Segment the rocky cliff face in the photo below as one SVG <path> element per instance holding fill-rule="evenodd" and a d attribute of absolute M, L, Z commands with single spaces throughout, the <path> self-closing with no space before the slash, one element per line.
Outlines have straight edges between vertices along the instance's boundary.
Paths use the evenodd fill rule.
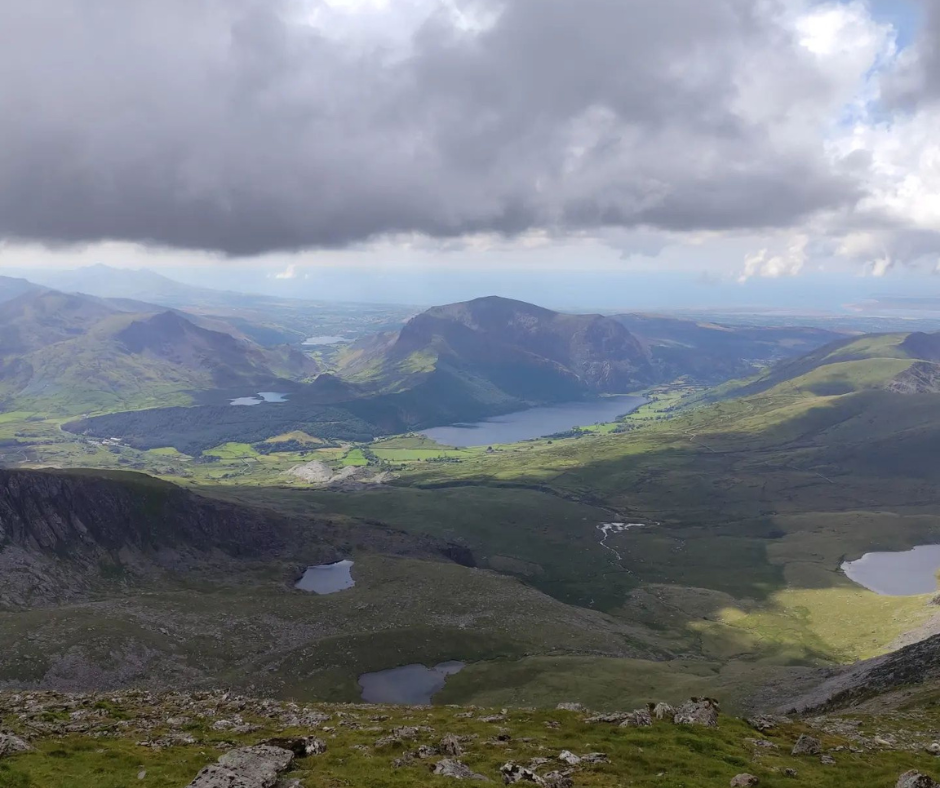
<path fill-rule="evenodd" d="M 940 635 L 935 635 L 888 654 L 860 662 L 842 671 L 837 672 L 813 690 L 787 703 L 782 710 L 788 712 L 804 713 L 826 710 L 842 709 L 859 705 L 872 698 L 880 698 L 883 703 L 885 696 L 899 689 L 911 690 L 921 686 L 933 687 L 940 681 Z"/>
<path fill-rule="evenodd" d="M 113 473 L 103 477 L 79 472 L 0 470 L 0 607 L 58 601 L 82 595 L 108 576 L 145 576 L 155 571 L 192 567 L 205 562 L 252 560 L 295 560 L 300 563 L 334 561 L 354 548 L 377 552 L 438 558 L 472 564 L 472 557 L 458 546 L 411 536 L 375 523 L 335 523 L 327 518 L 288 518 L 273 512 L 209 499 L 139 473 Z"/>

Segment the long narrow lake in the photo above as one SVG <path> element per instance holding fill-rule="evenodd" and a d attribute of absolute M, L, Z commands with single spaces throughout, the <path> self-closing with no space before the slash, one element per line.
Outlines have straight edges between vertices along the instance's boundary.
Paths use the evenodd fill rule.
<path fill-rule="evenodd" d="M 469 423 L 457 424 L 425 430 L 422 434 L 445 446 L 468 447 L 506 444 L 543 437 L 569 430 L 575 427 L 586 427 L 594 424 L 610 422 L 635 410 L 647 401 L 641 396 L 613 396 L 587 401 L 582 401 L 528 409 Z"/>
<path fill-rule="evenodd" d="M 842 568 L 846 575 L 856 583 L 880 595 L 903 596 L 933 593 L 938 590 L 937 572 L 940 568 L 940 545 L 922 545 L 907 551 L 895 552 L 872 552 L 855 561 L 842 563 Z"/>

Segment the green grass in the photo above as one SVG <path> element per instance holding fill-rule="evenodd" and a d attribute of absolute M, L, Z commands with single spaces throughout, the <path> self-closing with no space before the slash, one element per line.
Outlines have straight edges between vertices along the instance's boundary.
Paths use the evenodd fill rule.
<path fill-rule="evenodd" d="M 802 723 L 785 724 L 766 734 L 758 734 L 740 720 L 724 714 L 714 729 L 659 722 L 648 728 L 619 728 L 613 725 L 587 725 L 579 712 L 514 710 L 494 723 L 482 720 L 499 709 L 473 709 L 467 717 L 457 708 L 348 707 L 318 706 L 331 718 L 322 729 L 286 729 L 255 711 L 249 701 L 240 713 L 244 720 L 261 726 L 255 733 L 238 735 L 210 730 L 211 717 L 186 726 L 198 743 L 158 749 L 140 747 L 134 740 L 160 736 L 167 728 L 164 724 L 151 731 L 134 732 L 136 715 L 154 713 L 138 699 L 115 696 L 105 709 L 97 709 L 103 727 L 130 720 L 130 732 L 99 738 L 78 735 L 40 738 L 36 752 L 9 757 L 0 762 L 0 785 L 4 788 L 120 788 L 141 783 L 159 788 L 176 788 L 189 782 L 202 766 L 215 762 L 222 751 L 215 745 L 227 741 L 240 746 L 257 743 L 273 735 L 312 734 L 323 736 L 328 746 L 324 755 L 298 760 L 289 774 L 308 786 L 370 785 L 407 788 L 442 784 L 428 768 L 437 758 L 395 768 L 392 762 L 421 745 L 435 745 L 445 733 L 461 737 L 465 751 L 459 759 L 494 783 L 501 782 L 500 767 L 508 761 L 525 764 L 537 757 L 550 759 L 539 771 L 544 772 L 562 767 L 556 759 L 561 750 L 607 753 L 610 763 L 583 766 L 574 774 L 575 785 L 604 788 L 626 785 L 675 788 L 703 788 L 728 784 L 737 773 L 750 772 L 771 788 L 793 785 L 794 780 L 783 775 L 785 768 L 797 769 L 799 784 L 833 788 L 848 785 L 874 788 L 894 784 L 899 774 L 912 768 L 936 775 L 936 761 L 928 753 L 885 750 L 848 752 L 849 740 L 812 730 Z M 827 767 L 816 758 L 789 754 L 798 736 L 806 731 L 821 737 L 825 749 L 834 753 L 835 764 Z M 403 725 L 422 726 L 414 740 L 377 748 L 376 740 Z M 178 700 L 156 698 L 157 710 L 164 718 L 182 713 Z M 772 747 L 755 747 L 754 739 L 766 740 Z"/>
<path fill-rule="evenodd" d="M 363 467 L 368 465 L 368 460 L 361 449 L 355 448 L 349 450 L 342 459 L 343 466 Z"/>

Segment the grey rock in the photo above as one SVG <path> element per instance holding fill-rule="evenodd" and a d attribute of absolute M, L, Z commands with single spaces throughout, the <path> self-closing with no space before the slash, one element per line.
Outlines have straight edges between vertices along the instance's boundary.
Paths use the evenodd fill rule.
<path fill-rule="evenodd" d="M 582 763 L 596 764 L 601 763 L 609 763 L 610 761 L 609 757 L 606 753 L 594 752 L 581 756 Z"/>
<path fill-rule="evenodd" d="M 273 738 L 265 741 L 263 744 L 291 751 L 296 757 L 301 758 L 319 755 L 327 751 L 327 744 L 322 740 L 315 737 L 292 737 L 288 738 Z"/>
<path fill-rule="evenodd" d="M 451 734 L 446 734 L 441 739 L 438 746 L 441 754 L 452 757 L 458 757 L 463 754 L 463 748 L 458 736 Z"/>
<path fill-rule="evenodd" d="M 767 715 L 759 715 L 745 718 L 745 722 L 754 729 L 760 732 L 766 732 L 771 730 L 788 721 L 784 718 Z"/>
<path fill-rule="evenodd" d="M 615 713 L 610 713 L 591 716 L 584 721 L 588 724 L 599 724 L 603 723 L 608 724 L 619 724 L 623 722 L 631 716 L 631 713 L 627 712 L 613 712 Z"/>
<path fill-rule="evenodd" d="M 711 699 L 697 699 L 693 698 L 678 708 L 673 718 L 674 724 L 691 725 L 699 725 L 709 727 L 718 727 L 719 704 Z"/>
<path fill-rule="evenodd" d="M 579 756 L 568 750 L 564 750 L 558 755 L 558 759 L 570 766 L 575 766 L 581 763 L 581 759 Z"/>
<path fill-rule="evenodd" d="M 444 759 L 435 764 L 432 770 L 433 774 L 440 776 L 449 777 L 454 779 L 465 780 L 488 781 L 488 778 L 480 774 L 474 772 L 467 766 L 458 760 L 450 759 Z"/>
<path fill-rule="evenodd" d="M 675 715 L 675 709 L 670 704 L 661 702 L 654 705 L 652 712 L 653 717 L 658 720 L 672 720 Z"/>
<path fill-rule="evenodd" d="M 576 712 L 584 711 L 584 707 L 583 704 L 575 702 L 566 702 L 562 703 L 559 703 L 556 707 L 557 710 L 573 711 Z"/>
<path fill-rule="evenodd" d="M 414 754 L 416 758 L 423 760 L 438 756 L 440 754 L 437 748 L 430 745 L 420 745 Z"/>
<path fill-rule="evenodd" d="M 820 758 L 820 762 L 824 765 L 835 765 L 836 761 L 835 758 L 827 754 L 823 754 Z"/>
<path fill-rule="evenodd" d="M 533 771 L 516 763 L 508 762 L 500 768 L 504 783 L 508 785 L 523 782 L 529 782 L 541 785 L 541 778 Z"/>
<path fill-rule="evenodd" d="M 928 776 L 915 770 L 911 770 L 901 775 L 896 784 L 896 788 L 938 788 L 938 783 Z"/>
<path fill-rule="evenodd" d="M 539 782 L 544 788 L 573 788 L 573 781 L 569 775 L 558 771 L 554 771 L 544 775 Z"/>
<path fill-rule="evenodd" d="M 33 748 L 29 743 L 15 735 L 0 733 L 0 758 L 21 753 L 30 752 Z"/>
<path fill-rule="evenodd" d="M 652 726 L 653 722 L 649 709 L 643 708 L 629 713 L 624 720 L 620 723 L 620 727 L 647 727 Z"/>
<path fill-rule="evenodd" d="M 801 733 L 791 752 L 792 755 L 819 755 L 821 752 L 821 744 L 819 740 L 811 736 Z"/>
<path fill-rule="evenodd" d="M 791 778 L 795 778 L 799 775 L 796 769 L 790 768 L 784 768 L 784 776 Z"/>
<path fill-rule="evenodd" d="M 288 769 L 295 755 L 289 750 L 267 745 L 256 745 L 229 751 L 220 757 L 217 764 L 205 767 L 190 784 L 189 788 L 271 788 L 276 785 L 280 774 Z"/>
<path fill-rule="evenodd" d="M 730 788 L 753 788 L 759 785 L 759 779 L 754 775 L 747 773 L 743 773 L 735 776 L 730 782 Z"/>

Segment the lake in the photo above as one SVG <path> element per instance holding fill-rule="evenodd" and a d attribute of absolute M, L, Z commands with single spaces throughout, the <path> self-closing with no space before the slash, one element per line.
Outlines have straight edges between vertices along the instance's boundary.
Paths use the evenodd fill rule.
<path fill-rule="evenodd" d="M 239 397 L 230 401 L 230 405 L 237 406 L 253 406 L 265 403 L 281 403 L 287 401 L 287 394 L 276 392 L 260 392 L 255 396 Z"/>
<path fill-rule="evenodd" d="M 343 560 L 335 563 L 308 567 L 301 578 L 294 586 L 298 589 L 323 595 L 334 593 L 353 587 L 355 582 L 351 575 L 351 569 L 354 564 L 352 560 Z"/>
<path fill-rule="evenodd" d="M 904 552 L 872 552 L 855 561 L 842 563 L 842 569 L 848 577 L 856 583 L 878 594 L 892 596 L 904 596 L 925 594 L 937 592 L 938 586 L 936 574 L 940 566 L 940 545 L 923 545 Z"/>
<path fill-rule="evenodd" d="M 457 673 L 466 666 L 457 660 L 438 664 L 431 668 L 418 664 L 409 665 L 361 675 L 358 680 L 362 691 L 362 700 L 368 703 L 412 705 L 429 705 L 434 695 L 444 687 L 448 677 Z"/>
<path fill-rule="evenodd" d="M 586 401 L 582 401 L 534 408 L 485 419 L 474 423 L 458 424 L 424 430 L 422 434 L 442 445 L 461 447 L 488 446 L 496 444 L 507 444 L 525 440 L 539 438 L 569 430 L 576 426 L 584 427 L 599 423 L 607 423 L 636 409 L 646 402 L 645 398 L 636 396 L 615 396 Z"/>
<path fill-rule="evenodd" d="M 311 336 L 302 343 L 305 346 L 322 346 L 336 344 L 349 341 L 347 338 L 340 336 L 322 335 L 324 336 Z"/>

